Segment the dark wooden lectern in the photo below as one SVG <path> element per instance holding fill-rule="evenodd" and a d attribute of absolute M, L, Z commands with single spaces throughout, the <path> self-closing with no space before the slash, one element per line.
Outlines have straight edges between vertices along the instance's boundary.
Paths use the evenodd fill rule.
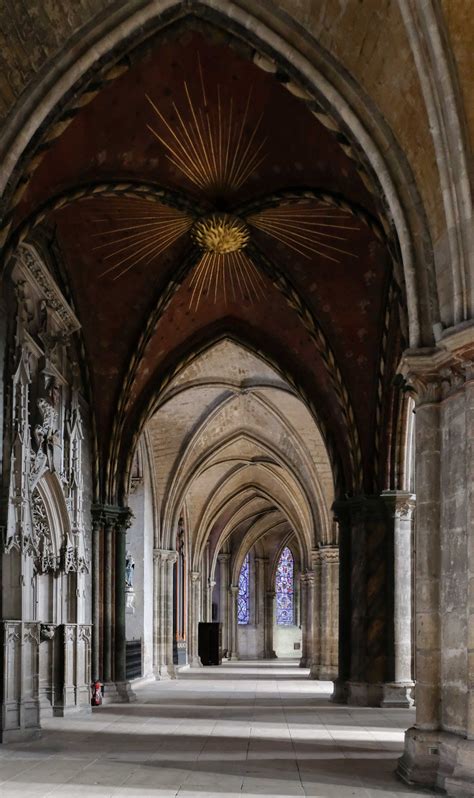
<path fill-rule="evenodd" d="M 217 622 L 200 622 L 198 629 L 198 653 L 203 665 L 220 665 L 222 660 L 221 649 L 221 624 Z"/>

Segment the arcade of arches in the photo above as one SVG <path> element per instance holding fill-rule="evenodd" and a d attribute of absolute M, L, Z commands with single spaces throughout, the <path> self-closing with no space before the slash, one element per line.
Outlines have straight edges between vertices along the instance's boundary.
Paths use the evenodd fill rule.
<path fill-rule="evenodd" d="M 69 733 L 117 713 L 141 709 L 155 689 L 171 712 L 178 687 L 211 678 L 220 688 L 247 669 L 285 667 L 300 691 L 307 683 L 305 755 L 310 760 L 317 714 L 365 707 L 374 723 L 404 725 L 404 742 L 392 757 L 387 796 L 422 788 L 463 798 L 474 795 L 474 297 L 470 161 L 473 130 L 472 8 L 467 0 L 78 0 L 74 3 L 5 0 L 0 6 L 0 240 L 2 248 L 0 294 L 2 619 L 0 762 L 12 766 L 56 727 Z M 222 664 L 207 672 L 204 633 L 219 623 Z M 332 777 L 316 794 L 302 780 L 295 794 L 347 795 Z M 104 703 L 91 711 L 91 683 L 102 683 Z M 10 777 L 0 774 L 2 794 L 15 794 Z M 169 775 L 169 795 L 188 795 Z M 287 794 L 274 780 L 266 793 Z M 270 681 L 269 702 L 279 682 Z"/>

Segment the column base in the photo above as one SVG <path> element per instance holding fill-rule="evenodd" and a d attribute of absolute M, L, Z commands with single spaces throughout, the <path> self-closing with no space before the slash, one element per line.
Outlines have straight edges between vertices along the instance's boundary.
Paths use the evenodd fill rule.
<path fill-rule="evenodd" d="M 137 697 L 133 690 L 132 690 L 130 682 L 127 681 L 123 682 L 110 682 L 104 684 L 104 689 L 103 704 L 120 703 L 130 703 L 136 701 Z"/>
<path fill-rule="evenodd" d="M 273 650 L 269 653 L 265 654 L 265 659 L 269 659 L 269 660 L 273 659 L 277 659 L 277 656 L 275 651 Z"/>
<path fill-rule="evenodd" d="M 40 736 L 41 728 L 40 717 L 40 703 L 38 699 L 6 700 L 1 706 L 1 719 L 0 738 L 0 743 L 20 742 L 34 739 Z"/>
<path fill-rule="evenodd" d="M 347 704 L 347 683 L 345 680 L 337 679 L 334 682 L 334 690 L 330 700 L 332 703 L 343 704 Z"/>
<path fill-rule="evenodd" d="M 357 706 L 395 708 L 411 708 L 414 704 L 412 693 L 414 686 L 413 682 L 401 683 L 373 683 L 353 681 L 341 681 L 336 678 L 332 702 Z M 322 679 L 322 676 L 316 677 Z"/>
<path fill-rule="evenodd" d="M 408 784 L 444 790 L 449 798 L 472 798 L 474 779 L 474 740 L 468 740 L 458 735 L 437 730 L 431 731 L 422 730 L 412 727 L 405 734 L 405 752 L 398 762 L 397 775 Z"/>
<path fill-rule="evenodd" d="M 202 662 L 199 656 L 195 656 L 191 658 L 190 667 L 200 668 L 204 667 L 203 666 Z"/>
<path fill-rule="evenodd" d="M 230 652 L 227 657 L 228 661 L 238 661 L 239 659 L 238 655 L 234 653 Z"/>
<path fill-rule="evenodd" d="M 402 683 L 383 683 L 383 697 L 381 706 L 385 708 L 410 708 L 414 706 L 414 682 L 406 682 Z"/>
<path fill-rule="evenodd" d="M 335 681 L 337 674 L 337 668 L 335 667 L 320 665 L 313 665 L 308 661 L 308 667 L 310 667 L 310 678 L 315 680 L 324 681 Z"/>
<path fill-rule="evenodd" d="M 176 671 L 174 665 L 171 666 L 163 665 L 155 672 L 155 677 L 156 681 L 166 681 L 176 679 Z"/>
<path fill-rule="evenodd" d="M 41 736 L 41 730 L 40 726 L 35 728 L 21 729 L 8 729 L 0 730 L 0 744 L 26 742 L 37 739 Z"/>

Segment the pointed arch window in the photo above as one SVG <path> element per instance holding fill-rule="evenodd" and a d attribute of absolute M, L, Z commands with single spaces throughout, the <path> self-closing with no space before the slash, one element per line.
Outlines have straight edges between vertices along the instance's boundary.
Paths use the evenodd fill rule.
<path fill-rule="evenodd" d="M 293 556 L 289 548 L 285 547 L 282 552 L 277 566 L 275 592 L 276 590 L 276 619 L 277 625 L 285 626 L 294 624 L 294 561 Z"/>
<path fill-rule="evenodd" d="M 249 624 L 250 616 L 250 587 L 249 583 L 250 571 L 249 555 L 248 552 L 242 565 L 239 577 L 239 584 L 237 612 L 237 616 L 238 624 L 244 625 Z"/>

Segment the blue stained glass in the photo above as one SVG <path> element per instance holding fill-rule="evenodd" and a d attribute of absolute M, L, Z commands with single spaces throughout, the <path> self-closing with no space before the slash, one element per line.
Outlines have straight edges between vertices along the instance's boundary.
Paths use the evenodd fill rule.
<path fill-rule="evenodd" d="M 293 556 L 289 548 L 285 547 L 283 550 L 278 564 L 276 576 L 276 621 L 278 625 L 294 625 L 294 563 Z"/>
<path fill-rule="evenodd" d="M 249 568 L 249 554 L 247 554 L 242 566 L 239 577 L 239 586 L 238 599 L 237 614 L 238 624 L 249 624 L 250 612 Z"/>

